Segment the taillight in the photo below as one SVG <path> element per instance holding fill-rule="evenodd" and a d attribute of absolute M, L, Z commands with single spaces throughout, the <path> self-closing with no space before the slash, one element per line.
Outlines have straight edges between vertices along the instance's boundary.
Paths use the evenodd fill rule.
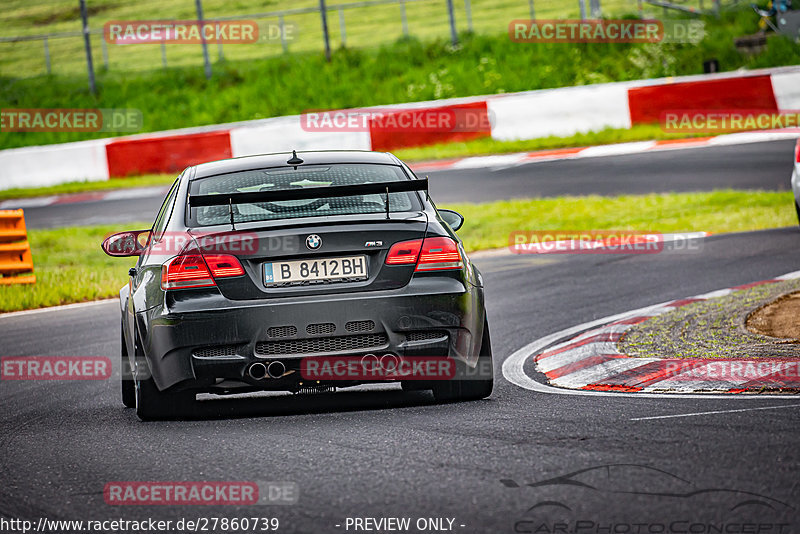
<path fill-rule="evenodd" d="M 800 163 L 800 139 L 798 139 L 795 149 L 795 158 L 796 162 Z"/>
<path fill-rule="evenodd" d="M 446 237 L 429 237 L 424 239 L 422 248 L 416 268 L 414 272 L 451 269 L 460 269 L 463 265 L 461 256 L 455 241 Z"/>
<path fill-rule="evenodd" d="M 428 238 L 396 243 L 391 247 L 386 259 L 386 265 L 416 265 L 414 272 L 452 269 L 460 269 L 463 265 L 461 256 L 455 241 L 446 237 L 428 237 Z"/>
<path fill-rule="evenodd" d="M 231 255 L 205 255 L 203 256 L 214 278 L 231 277 L 240 276 L 244 274 L 244 270 L 238 259 Z"/>
<path fill-rule="evenodd" d="M 216 286 L 214 278 L 220 278 L 244 275 L 244 270 L 236 257 L 229 255 L 209 255 L 189 254 L 175 257 L 162 265 L 162 275 L 161 286 L 163 290 L 176 289 L 181 289 Z"/>
<path fill-rule="evenodd" d="M 412 265 L 416 263 L 421 249 L 423 241 L 421 238 L 417 240 L 407 241 L 395 243 L 390 249 L 385 263 L 389 265 Z"/>

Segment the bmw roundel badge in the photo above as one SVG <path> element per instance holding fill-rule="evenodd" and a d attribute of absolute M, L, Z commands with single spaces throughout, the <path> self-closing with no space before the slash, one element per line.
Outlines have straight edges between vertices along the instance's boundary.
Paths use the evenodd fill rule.
<path fill-rule="evenodd" d="M 305 241 L 306 245 L 308 249 L 313 250 L 319 249 L 322 243 L 321 237 L 315 234 L 312 234 L 307 237 Z"/>

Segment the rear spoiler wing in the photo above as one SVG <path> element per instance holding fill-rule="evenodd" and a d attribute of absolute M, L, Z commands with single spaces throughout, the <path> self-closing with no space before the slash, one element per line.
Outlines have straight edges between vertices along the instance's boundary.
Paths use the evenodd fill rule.
<path fill-rule="evenodd" d="M 274 191 L 265 191 L 200 195 L 189 195 L 189 207 L 203 207 L 293 200 L 331 198 L 371 194 L 384 194 L 400 192 L 428 191 L 428 178 L 423 179 L 405 180 L 399 181 L 323 187 L 315 187 Z"/>

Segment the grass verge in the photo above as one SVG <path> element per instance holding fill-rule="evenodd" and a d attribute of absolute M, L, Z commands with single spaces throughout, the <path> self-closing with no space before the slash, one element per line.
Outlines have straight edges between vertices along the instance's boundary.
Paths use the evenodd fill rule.
<path fill-rule="evenodd" d="M 479 204 L 465 203 L 439 206 L 457 210 L 465 216 L 465 225 L 459 232 L 468 251 L 496 248 L 508 246 L 509 233 L 516 230 L 634 230 L 660 232 L 703 231 L 714 233 L 745 231 L 788 226 L 797 224 L 792 192 L 777 192 L 722 190 L 714 192 L 629 195 L 612 197 L 590 196 L 572 196 L 538 199 L 522 199 Z"/>
<path fill-rule="evenodd" d="M 727 190 L 708 193 L 679 193 L 608 197 L 593 196 L 514 200 L 479 204 L 453 204 L 442 206 L 460 211 L 466 218 L 465 226 L 459 232 L 468 251 L 507 246 L 509 233 L 515 230 L 555 230 L 626 229 L 664 232 L 677 231 L 705 231 L 716 233 L 762 229 L 796 224 L 791 192 L 761 192 Z M 147 228 L 149 223 L 136 224 L 65 228 L 49 230 L 30 230 L 29 235 L 38 283 L 30 286 L 0 286 L 0 311 L 4 312 L 79 302 L 116 296 L 127 278 L 126 270 L 136 262 L 132 259 L 106 257 L 98 245 L 107 234 L 127 228 Z"/>
<path fill-rule="evenodd" d="M 134 258 L 112 258 L 104 254 L 100 248 L 100 243 L 108 234 L 130 228 L 148 228 L 150 223 L 124 225 L 109 225 L 28 231 L 37 282 L 32 285 L 0 286 L 0 311 L 4 312 L 52 306 L 94 300 L 116 296 L 127 279 L 127 269 L 135 264 Z"/>

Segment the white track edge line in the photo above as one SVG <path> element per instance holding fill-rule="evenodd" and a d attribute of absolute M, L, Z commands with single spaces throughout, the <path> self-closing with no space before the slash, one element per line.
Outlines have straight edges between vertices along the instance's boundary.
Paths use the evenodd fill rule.
<path fill-rule="evenodd" d="M 37 314 L 48 312 L 61 311 L 73 309 L 77 309 L 105 304 L 112 302 L 119 302 L 119 298 L 111 298 L 107 299 L 104 299 L 86 302 L 40 308 L 4 313 L 0 314 L 0 319 Z"/>

